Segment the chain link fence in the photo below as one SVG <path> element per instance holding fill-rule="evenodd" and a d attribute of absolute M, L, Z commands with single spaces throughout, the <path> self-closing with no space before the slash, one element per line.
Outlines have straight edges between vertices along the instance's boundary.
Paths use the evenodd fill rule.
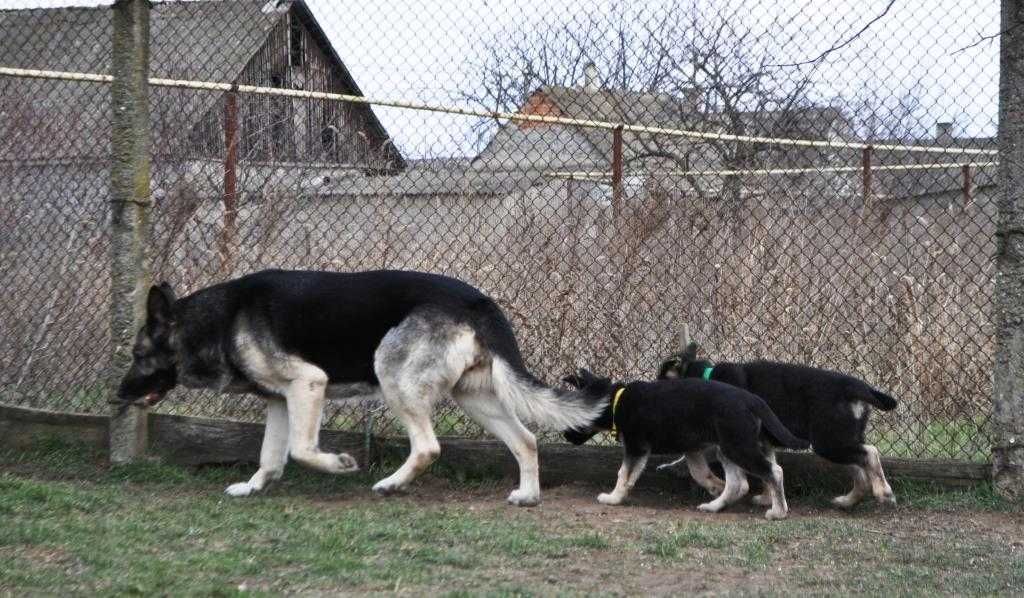
<path fill-rule="evenodd" d="M 998 3 L 937 3 L 660 0 L 639 3 L 443 2 L 435 4 L 244 0 L 154 3 L 150 18 L 151 77 L 261 87 L 263 91 L 150 87 L 153 278 L 170 281 L 179 295 L 265 267 L 349 270 L 396 268 L 434 271 L 464 279 L 495 297 L 513 321 L 529 365 L 548 382 L 581 365 L 622 378 L 651 378 L 663 357 L 676 350 L 684 322 L 712 360 L 774 359 L 811 364 L 856 374 L 901 400 L 898 410 L 873 417 L 869 437 L 888 456 L 989 460 L 994 334 L 992 323 L 996 208 L 997 45 Z M 100 7 L 0 10 L 0 127 L 0 331 L 0 403 L 95 414 L 107 410 L 103 376 L 110 355 L 108 225 L 111 107 L 108 83 L 26 77 L 10 68 L 109 74 L 111 58 L 111 9 Z M 178 391 L 159 408 L 176 413 L 253 420 L 263 418 L 260 400 Z M 332 427 L 399 435 L 399 428 L 374 400 L 331 404 L 326 422 Z M 483 433 L 447 403 L 435 417 L 440 434 L 476 437 Z M 366 101 L 350 101 L 301 92 L 362 96 Z"/>

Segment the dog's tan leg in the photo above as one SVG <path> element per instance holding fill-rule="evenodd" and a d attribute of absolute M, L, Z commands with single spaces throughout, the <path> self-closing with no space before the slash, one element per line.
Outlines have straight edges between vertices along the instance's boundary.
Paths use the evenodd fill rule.
<path fill-rule="evenodd" d="M 878 502 L 886 504 L 895 505 L 896 501 L 892 489 L 887 481 L 883 470 L 879 451 L 872 445 L 862 445 L 867 455 L 867 466 L 865 469 L 871 484 L 873 494 Z"/>
<path fill-rule="evenodd" d="M 685 459 L 690 473 L 693 479 L 713 496 L 719 496 L 725 488 L 726 482 L 717 477 L 709 467 L 705 453 L 702 451 L 693 451 L 685 454 Z"/>
<path fill-rule="evenodd" d="M 745 472 L 739 467 L 723 456 L 722 455 L 721 460 L 725 474 L 725 485 L 723 491 L 715 500 L 699 505 L 698 510 L 706 512 L 718 512 L 742 498 L 748 492 L 749 488 Z"/>
<path fill-rule="evenodd" d="M 854 485 L 852 489 L 848 494 L 836 497 L 832 499 L 832 503 L 836 506 L 845 509 L 851 508 L 860 502 L 870 489 L 871 485 L 864 469 L 858 465 L 850 465 L 849 467 L 853 477 Z"/>
<path fill-rule="evenodd" d="M 440 454 L 440 447 L 433 429 L 429 412 L 425 413 L 418 410 L 405 409 L 396 411 L 403 425 L 407 431 L 410 442 L 410 453 L 403 465 L 391 475 L 379 481 L 373 486 L 373 490 L 379 494 L 385 495 L 400 491 L 427 468 Z"/>
<path fill-rule="evenodd" d="M 598 502 L 607 505 L 617 505 L 621 504 L 637 481 L 645 468 L 649 457 L 650 452 L 646 452 L 638 458 L 625 457 L 619 470 L 616 485 L 612 492 L 608 493 L 603 493 L 598 496 Z"/>
<path fill-rule="evenodd" d="M 277 399 L 267 399 L 267 416 L 261 452 L 259 469 L 248 481 L 229 485 L 225 491 L 229 496 L 240 497 L 247 496 L 253 493 L 261 491 L 271 482 L 280 478 L 288 457 L 289 422 L 287 408 L 284 401 Z"/>
<path fill-rule="evenodd" d="M 783 469 L 775 462 L 774 457 L 771 460 L 771 478 L 764 480 L 766 489 L 771 502 L 771 508 L 766 512 L 765 517 L 770 520 L 778 520 L 786 518 L 788 514 L 788 506 L 785 495 L 783 477 Z"/>
<path fill-rule="evenodd" d="M 761 493 L 752 497 L 751 502 L 756 505 L 761 506 L 771 506 L 775 504 L 769 484 L 765 483 Z M 777 463 L 774 449 L 769 446 L 765 446 L 765 455 L 774 467 Z"/>
<path fill-rule="evenodd" d="M 540 494 L 537 446 L 535 437 L 519 420 L 513 412 L 492 393 L 479 391 L 475 393 L 455 393 L 456 400 L 466 413 L 486 430 L 505 443 L 517 461 L 520 473 L 520 486 L 509 495 L 508 502 L 518 506 L 533 506 L 540 503 Z"/>
<path fill-rule="evenodd" d="M 337 454 L 322 452 L 319 448 L 319 434 L 325 401 L 325 393 L 327 382 L 327 375 L 320 369 L 308 363 L 294 365 L 294 376 L 287 386 L 285 393 L 286 398 L 290 431 L 288 441 L 291 457 L 297 462 L 314 469 L 329 473 L 339 474 L 352 472 L 358 470 L 358 466 L 354 458 L 345 453 Z"/>

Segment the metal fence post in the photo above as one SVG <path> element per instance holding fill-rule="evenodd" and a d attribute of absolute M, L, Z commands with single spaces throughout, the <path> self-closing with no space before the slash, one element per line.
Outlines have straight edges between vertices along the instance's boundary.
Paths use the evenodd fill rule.
<path fill-rule="evenodd" d="M 1024 0 L 1002 0 L 999 104 L 999 180 L 997 242 L 997 274 L 995 288 L 996 353 L 995 358 L 993 412 L 993 478 L 999 493 L 1011 498 L 1024 499 L 1024 199 L 1021 194 L 1021 187 L 1024 183 L 1024 31 L 1019 26 L 1024 8 Z"/>
<path fill-rule="evenodd" d="M 617 227 L 620 218 L 622 209 L 623 163 L 623 132 L 624 126 L 621 124 L 613 129 L 612 160 L 612 171 L 613 213 Z"/>
<path fill-rule="evenodd" d="M 237 170 L 238 132 L 238 95 L 236 91 L 230 91 L 225 98 L 224 129 L 225 152 L 223 180 L 223 227 L 221 232 L 220 243 L 221 270 L 226 274 L 232 272 L 234 259 L 234 249 L 237 214 Z"/>
<path fill-rule="evenodd" d="M 148 94 L 149 59 L 149 0 L 118 0 L 112 8 L 112 54 L 111 69 L 114 79 L 111 85 L 112 153 L 110 200 L 111 253 L 110 258 L 111 277 L 110 324 L 112 351 L 108 376 L 108 392 L 115 392 L 118 379 L 129 366 L 134 334 L 144 321 L 146 298 L 150 280 L 147 252 L 149 241 L 150 167 L 149 145 L 150 141 Z M 146 447 L 146 411 L 132 406 L 121 416 L 113 415 L 110 424 L 110 461 L 116 463 L 129 462 L 142 456 Z"/>

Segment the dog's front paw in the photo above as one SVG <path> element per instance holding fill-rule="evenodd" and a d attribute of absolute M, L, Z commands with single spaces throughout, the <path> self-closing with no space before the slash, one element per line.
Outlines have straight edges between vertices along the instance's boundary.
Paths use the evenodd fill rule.
<path fill-rule="evenodd" d="M 614 506 L 622 504 L 622 497 L 618 496 L 613 493 L 600 493 L 597 498 L 598 502 L 605 505 Z"/>
<path fill-rule="evenodd" d="M 253 494 L 254 490 L 253 486 L 248 482 L 242 482 L 238 483 L 232 484 L 225 489 L 225 494 L 234 497 L 245 497 Z"/>
<path fill-rule="evenodd" d="M 851 509 L 860 502 L 861 498 L 857 496 L 844 495 L 832 498 L 831 503 L 838 508 L 846 510 Z"/>
<path fill-rule="evenodd" d="M 765 518 L 769 520 L 780 520 L 785 519 L 788 515 L 788 511 L 781 509 L 769 509 L 765 514 Z"/>
<path fill-rule="evenodd" d="M 536 506 L 540 504 L 540 497 L 537 493 L 516 489 L 510 493 L 507 499 L 508 503 L 515 506 L 528 507 Z"/>
<path fill-rule="evenodd" d="M 897 504 L 896 498 L 890 489 L 888 492 L 876 498 L 879 504 L 891 507 L 895 507 Z"/>
<path fill-rule="evenodd" d="M 386 478 L 376 483 L 372 488 L 373 492 L 381 496 L 389 496 L 404 493 L 404 487 Z"/>
<path fill-rule="evenodd" d="M 350 455 L 346 453 L 341 453 L 334 455 L 337 461 L 332 467 L 332 473 L 341 474 L 350 473 L 359 471 L 358 461 Z"/>
<path fill-rule="evenodd" d="M 723 507 L 723 505 L 718 504 L 714 501 L 706 503 L 701 504 L 696 508 L 700 511 L 710 513 L 716 513 L 720 511 Z"/>

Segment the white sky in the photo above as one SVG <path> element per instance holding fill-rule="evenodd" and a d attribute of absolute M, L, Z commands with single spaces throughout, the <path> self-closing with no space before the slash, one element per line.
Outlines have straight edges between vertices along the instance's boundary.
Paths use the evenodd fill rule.
<path fill-rule="evenodd" d="M 606 13 L 610 0 L 461 0 L 368 2 L 364 0 L 307 0 L 351 72 L 367 96 L 453 104 L 459 90 L 479 85 L 470 66 L 484 42 L 544 22 L 559 22 L 580 14 Z M 936 121 L 951 120 L 962 135 L 993 135 L 996 127 L 998 82 L 998 41 L 989 41 L 957 54 L 951 52 L 998 31 L 999 1 L 930 0 L 923 2 L 900 0 L 891 12 L 851 45 L 835 53 L 815 77 L 817 98 L 852 97 L 870 86 L 879 90 L 880 100 L 896 98 L 917 83 L 923 104 L 918 113 L 919 125 L 931 132 Z M 753 28 L 762 28 L 777 15 L 786 24 L 773 31 L 780 57 L 792 61 L 812 58 L 839 39 L 845 39 L 883 9 L 887 0 L 740 0 L 716 3 Z M 473 152 L 472 118 L 393 109 L 376 108 L 379 118 L 408 156 L 465 154 Z M 111 2 L 51 0 L 0 0 L 0 8 L 103 5 Z M 641 12 L 654 12 L 672 4 L 672 0 L 634 1 Z"/>

